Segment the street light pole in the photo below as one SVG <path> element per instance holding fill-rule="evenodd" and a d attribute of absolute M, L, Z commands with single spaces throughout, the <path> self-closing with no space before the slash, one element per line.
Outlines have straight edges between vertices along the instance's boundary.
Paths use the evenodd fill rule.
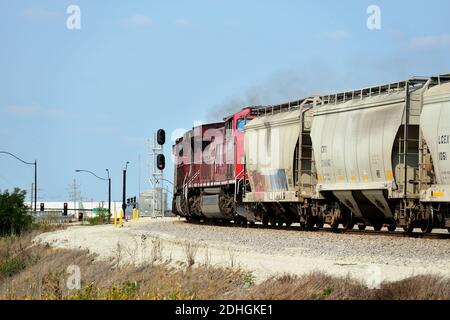
<path fill-rule="evenodd" d="M 9 152 L 5 151 L 0 151 L 0 154 L 6 154 L 11 156 L 23 163 L 29 165 L 34 165 L 34 211 L 36 214 L 37 210 L 37 162 L 35 159 L 34 163 L 25 161 L 13 154 Z"/>
<path fill-rule="evenodd" d="M 125 167 L 125 168 L 123 171 L 123 186 L 122 203 L 122 207 L 124 218 L 126 215 L 126 179 L 127 167 L 129 163 L 129 161 L 127 161 Z"/>
<path fill-rule="evenodd" d="M 109 169 L 106 169 L 106 170 L 108 174 L 108 204 L 109 222 L 111 219 L 111 180 L 109 172 Z"/>
<path fill-rule="evenodd" d="M 34 211 L 36 215 L 37 209 L 37 162 L 35 159 L 34 164 Z"/>

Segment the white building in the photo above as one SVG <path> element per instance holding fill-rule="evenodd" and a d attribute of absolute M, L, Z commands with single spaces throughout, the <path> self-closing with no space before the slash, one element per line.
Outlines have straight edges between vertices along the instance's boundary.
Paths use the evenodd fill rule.
<path fill-rule="evenodd" d="M 93 208 L 101 208 L 108 209 L 108 201 L 96 201 L 92 200 L 90 201 L 85 201 L 79 202 L 67 201 L 68 213 L 69 217 L 73 215 L 78 216 L 78 212 L 83 212 L 85 217 L 89 217 L 93 216 Z M 37 208 L 38 216 L 40 211 L 40 204 L 44 202 L 44 208 L 45 212 L 49 212 L 62 213 L 64 209 L 64 202 L 56 202 L 42 201 L 37 203 Z M 113 215 L 115 211 L 120 212 L 122 205 L 122 201 L 111 201 L 111 212 Z M 25 202 L 26 205 L 33 209 L 34 209 L 34 203 Z"/>

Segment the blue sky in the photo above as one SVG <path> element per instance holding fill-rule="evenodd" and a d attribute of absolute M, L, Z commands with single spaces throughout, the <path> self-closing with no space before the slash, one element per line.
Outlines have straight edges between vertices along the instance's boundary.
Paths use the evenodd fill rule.
<path fill-rule="evenodd" d="M 106 199 L 106 184 L 91 177 L 73 173 L 78 168 L 91 170 L 105 176 L 105 167 L 110 169 L 113 181 L 113 199 L 121 199 L 121 171 L 125 161 L 130 161 L 128 180 L 129 195 L 137 195 L 140 170 L 141 190 L 150 188 L 148 181 L 149 163 L 147 139 L 160 127 L 165 128 L 169 137 L 175 129 L 191 127 L 194 121 L 209 121 L 247 104 L 269 104 L 300 98 L 306 95 L 355 88 L 404 79 L 414 75 L 427 75 L 450 72 L 450 2 L 446 0 L 412 1 L 224 1 L 158 1 L 0 0 L 0 149 L 12 152 L 28 161 L 38 160 L 40 201 L 67 200 L 71 181 L 76 178 L 86 199 Z M 33 169 L 5 156 L 0 156 L 0 189 L 30 188 L 33 177 Z M 67 30 L 66 25 L 66 8 L 73 3 L 81 8 L 81 30 Z M 381 8 L 381 30 L 368 30 L 366 9 L 373 3 Z M 173 164 L 168 160 L 166 174 L 170 180 L 173 175 Z M 166 155 L 170 156 L 170 144 L 166 145 Z"/>

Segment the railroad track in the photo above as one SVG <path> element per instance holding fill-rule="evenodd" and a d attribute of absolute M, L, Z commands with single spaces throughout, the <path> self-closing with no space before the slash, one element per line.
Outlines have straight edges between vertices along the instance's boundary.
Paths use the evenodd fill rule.
<path fill-rule="evenodd" d="M 256 229 L 279 230 L 301 232 L 315 232 L 328 233 L 352 235 L 384 236 L 391 237 L 417 238 L 422 239 L 450 239 L 450 234 L 440 233 L 430 233 L 426 234 L 417 232 L 409 233 L 399 231 L 389 232 L 391 231 L 357 230 L 355 229 L 349 230 L 341 228 L 337 229 L 326 228 L 320 229 L 315 228 L 311 230 L 307 230 L 303 229 L 299 226 L 265 226 L 261 223 L 249 224 L 245 225 L 247 226 L 237 225 L 233 223 L 217 222 L 213 222 L 189 221 L 185 222 L 197 225 L 215 226 L 235 228 L 251 228 Z"/>

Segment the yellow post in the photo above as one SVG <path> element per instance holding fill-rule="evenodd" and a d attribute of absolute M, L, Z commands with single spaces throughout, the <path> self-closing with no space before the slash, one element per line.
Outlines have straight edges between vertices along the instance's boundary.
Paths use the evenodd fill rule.
<path fill-rule="evenodd" d="M 117 212 L 115 209 L 114 214 L 114 227 L 117 227 Z"/>
<path fill-rule="evenodd" d="M 123 211 L 121 208 L 120 213 L 119 226 L 122 227 L 123 227 Z"/>
<path fill-rule="evenodd" d="M 140 219 L 139 218 L 139 211 L 140 210 L 136 209 L 136 220 Z"/>

